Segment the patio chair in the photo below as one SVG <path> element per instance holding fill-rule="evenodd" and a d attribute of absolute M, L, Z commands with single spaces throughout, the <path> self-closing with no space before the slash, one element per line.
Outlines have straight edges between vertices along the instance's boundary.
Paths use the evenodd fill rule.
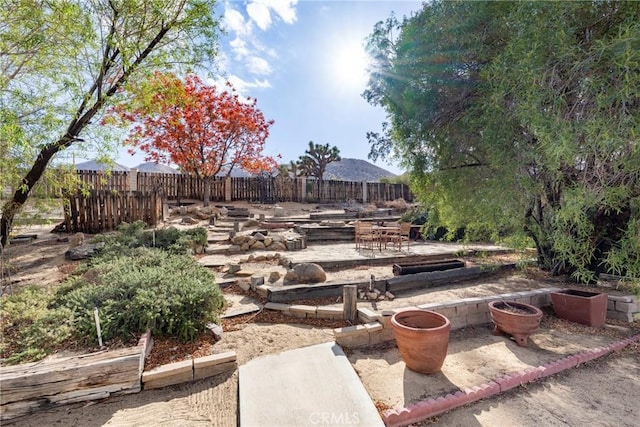
<path fill-rule="evenodd" d="M 389 245 L 394 249 L 401 250 L 401 244 L 400 225 L 397 223 L 392 223 L 385 226 L 380 230 L 379 239 L 380 239 L 379 244 L 382 248 L 383 244 L 386 250 Z"/>
<path fill-rule="evenodd" d="M 406 241 L 407 243 L 407 250 L 409 250 L 409 247 L 411 240 L 410 236 L 411 232 L 411 228 L 412 224 L 407 222 L 400 223 L 399 244 L 400 250 L 402 250 L 402 242 Z"/>
<path fill-rule="evenodd" d="M 370 222 L 357 221 L 355 224 L 355 237 L 356 249 L 363 248 L 374 250 L 375 244 L 377 243 L 377 239 L 373 231 L 373 224 Z"/>

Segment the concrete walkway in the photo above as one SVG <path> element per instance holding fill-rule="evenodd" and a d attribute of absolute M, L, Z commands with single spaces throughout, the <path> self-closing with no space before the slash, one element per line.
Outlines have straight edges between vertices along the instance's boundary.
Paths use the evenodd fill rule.
<path fill-rule="evenodd" d="M 485 244 L 462 244 L 445 242 L 425 241 L 411 242 L 409 250 L 405 249 L 401 252 L 389 250 L 372 252 L 368 250 L 356 250 L 354 242 L 308 245 L 304 250 L 282 252 L 282 255 L 290 259 L 295 263 L 321 261 L 346 260 L 363 260 L 373 258 L 388 258 L 400 256 L 419 255 L 441 255 L 448 254 L 452 256 L 468 250 L 486 251 L 488 252 L 506 249 L 497 245 Z M 232 255 L 216 251 L 224 250 L 230 245 L 209 245 L 208 254 L 199 258 L 199 262 L 206 266 L 221 266 L 231 263 L 236 263 L 252 254 L 256 255 L 273 253 L 269 251 L 251 251 Z"/>
<path fill-rule="evenodd" d="M 240 425 L 244 427 L 284 427 L 356 425 L 375 427 L 384 425 L 370 397 L 340 346 L 333 342 L 329 342 L 254 359 L 239 368 L 239 399 Z"/>

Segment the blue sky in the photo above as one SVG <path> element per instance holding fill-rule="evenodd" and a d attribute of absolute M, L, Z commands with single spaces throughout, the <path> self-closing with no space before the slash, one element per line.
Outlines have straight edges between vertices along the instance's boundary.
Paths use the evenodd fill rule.
<path fill-rule="evenodd" d="M 266 144 L 266 152 L 271 155 L 282 154 L 282 163 L 297 160 L 307 147 L 309 141 L 338 147 L 342 157 L 366 159 L 370 148 L 366 138 L 367 131 L 379 131 L 385 118 L 384 110 L 368 105 L 361 96 L 366 84 L 364 40 L 372 31 L 376 22 L 387 19 L 393 11 L 398 18 L 421 9 L 421 1 L 373 1 L 250 0 L 246 1 L 220 1 L 217 13 L 223 17 L 223 27 L 227 30 L 220 40 L 221 51 L 217 60 L 221 72 L 242 95 L 257 98 L 257 106 L 267 118 L 275 121 Z M 133 158 L 125 154 L 116 161 L 126 166 L 134 166 L 144 160 L 141 154 Z M 379 166 L 396 173 L 402 172 L 394 165 L 378 161 Z"/>
<path fill-rule="evenodd" d="M 376 22 L 387 19 L 393 11 L 398 18 L 421 9 L 421 1 L 306 1 L 284 0 L 252 0 L 248 1 L 228 1 L 220 4 L 224 14 L 224 25 L 228 34 L 221 39 L 222 64 L 230 81 L 244 94 L 258 99 L 258 107 L 267 118 L 275 121 L 266 145 L 268 154 L 281 154 L 283 161 L 297 160 L 307 147 L 309 141 L 339 147 L 342 157 L 366 159 L 370 148 L 366 138 L 367 131 L 379 131 L 385 116 L 383 110 L 370 105 L 360 96 L 366 85 L 364 40 L 371 33 Z M 380 166 L 397 173 L 398 167 L 379 162 Z"/>

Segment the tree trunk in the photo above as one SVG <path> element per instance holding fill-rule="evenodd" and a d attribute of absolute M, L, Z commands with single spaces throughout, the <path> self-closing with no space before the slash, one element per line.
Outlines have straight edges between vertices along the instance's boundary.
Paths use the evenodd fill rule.
<path fill-rule="evenodd" d="M 11 230 L 14 217 L 20 210 L 28 198 L 31 191 L 43 174 L 46 169 L 49 162 L 57 152 L 71 145 L 73 138 L 66 136 L 55 143 L 44 146 L 34 163 L 32 167 L 23 179 L 22 184 L 16 191 L 13 196 L 2 208 L 2 216 L 0 219 L 0 246 L 6 246 Z"/>
<path fill-rule="evenodd" d="M 594 231 L 592 239 L 594 243 L 594 254 L 588 267 L 596 276 L 600 273 L 610 273 L 609 266 L 605 261 L 608 254 L 618 242 L 622 239 L 631 219 L 631 206 L 628 205 L 618 211 L 608 211 L 599 210 L 592 216 L 591 220 L 594 225 Z M 621 275 L 626 275 L 626 269 Z"/>
<path fill-rule="evenodd" d="M 544 216 L 545 210 L 539 198 L 536 198 L 525 215 L 525 232 L 534 242 L 537 254 L 537 264 L 542 270 L 553 271 L 555 275 L 558 273 L 557 269 L 559 265 L 556 258 L 552 243 L 549 237 L 552 230 L 548 229 L 549 223 Z"/>
<path fill-rule="evenodd" d="M 211 193 L 211 186 L 213 177 L 208 177 L 204 178 L 204 190 L 203 203 L 203 207 L 208 207 L 210 203 Z"/>

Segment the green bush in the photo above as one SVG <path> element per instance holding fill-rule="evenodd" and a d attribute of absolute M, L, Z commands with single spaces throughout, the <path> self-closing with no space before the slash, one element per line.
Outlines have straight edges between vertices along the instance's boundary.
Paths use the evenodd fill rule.
<path fill-rule="evenodd" d="M 124 338 L 144 332 L 149 327 L 155 335 L 173 336 L 183 341 L 193 340 L 208 321 L 215 321 L 224 304 L 224 298 L 211 273 L 189 256 L 172 254 L 156 249 L 142 247 L 129 250 L 126 255 L 116 256 L 98 256 L 91 261 L 80 277 L 71 278 L 57 292 L 51 308 L 66 308 L 73 313 L 75 329 L 82 338 L 93 339 L 97 334 L 93 315 L 94 307 L 99 309 L 103 340 L 110 340 L 116 337 Z"/>
<path fill-rule="evenodd" d="M 0 356 L 9 364 L 21 363 L 39 360 L 52 353 L 61 345 L 73 336 L 72 315 L 70 310 L 64 307 L 53 309 L 47 308 L 53 295 L 47 290 L 31 286 L 18 294 L 2 296 L 2 318 L 0 332 Z"/>
<path fill-rule="evenodd" d="M 206 229 L 202 227 L 187 229 L 182 231 L 172 227 L 165 229 L 149 230 L 145 230 L 145 223 L 140 220 L 130 224 L 124 223 L 119 226 L 115 234 L 98 236 L 94 241 L 101 241 L 105 242 L 105 248 L 101 251 L 106 253 L 111 252 L 115 255 L 124 253 L 128 253 L 129 249 L 141 247 L 153 247 L 177 254 L 190 254 L 195 252 L 197 247 L 206 247 L 208 242 Z"/>
<path fill-rule="evenodd" d="M 209 321 L 216 321 L 224 305 L 224 298 L 213 274 L 199 264 L 190 255 L 184 255 L 192 245 L 206 240 L 206 231 L 195 229 L 183 232 L 173 229 L 164 230 L 156 235 L 156 242 L 166 250 L 143 247 L 154 239 L 143 229 L 143 223 L 127 225 L 114 235 L 103 239 L 106 244 L 103 251 L 83 265 L 54 292 L 34 287 L 13 295 L 2 297 L 2 317 L 0 321 L 0 356 L 7 363 L 19 363 L 39 360 L 58 349 L 66 341 L 72 339 L 82 343 L 96 343 L 97 332 L 94 317 L 94 309 L 98 307 L 102 337 L 105 343 L 117 337 L 126 341 L 150 328 L 155 335 L 173 336 L 183 341 L 193 340 Z"/>

